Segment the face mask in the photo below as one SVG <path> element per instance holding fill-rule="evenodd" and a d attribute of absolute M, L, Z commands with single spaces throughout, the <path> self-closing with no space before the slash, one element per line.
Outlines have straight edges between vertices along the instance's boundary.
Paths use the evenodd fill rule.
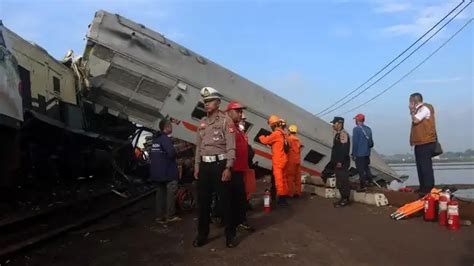
<path fill-rule="evenodd" d="M 244 131 L 245 127 L 244 124 L 239 124 L 239 129 L 242 131 Z"/>

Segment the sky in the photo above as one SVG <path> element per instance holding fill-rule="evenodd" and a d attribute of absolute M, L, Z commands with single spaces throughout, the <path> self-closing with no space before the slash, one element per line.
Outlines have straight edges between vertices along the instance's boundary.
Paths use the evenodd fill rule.
<path fill-rule="evenodd" d="M 85 34 L 95 12 L 101 9 L 124 16 L 163 34 L 168 38 L 268 89 L 313 113 L 318 113 L 360 85 L 412 43 L 461 1 L 456 0 L 359 0 L 269 1 L 265 0 L 227 1 L 81 0 L 0 0 L 0 18 L 6 26 L 27 40 L 34 42 L 46 49 L 56 58 L 61 59 L 70 48 L 80 55 L 85 45 Z M 389 86 L 421 61 L 446 40 L 472 17 L 474 3 L 428 43 L 388 76 L 346 105 L 322 118 L 328 121 L 336 114 L 346 117 L 346 127 L 351 131 L 354 115 L 360 112 L 366 114 L 366 123 L 374 131 L 375 147 L 379 152 L 386 154 L 411 152 L 409 141 L 410 120 L 408 108 L 408 96 L 414 92 L 422 93 L 426 101 L 435 106 L 439 139 L 446 151 L 463 151 L 474 146 L 474 80 L 474 31 L 472 23 L 420 68 L 386 93 L 372 102 L 354 111 L 346 112 L 361 104 Z"/>

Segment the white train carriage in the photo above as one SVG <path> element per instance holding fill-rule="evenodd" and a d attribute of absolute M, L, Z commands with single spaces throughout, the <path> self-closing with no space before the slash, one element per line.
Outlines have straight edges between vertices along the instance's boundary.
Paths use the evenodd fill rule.
<path fill-rule="evenodd" d="M 246 112 L 247 122 L 246 129 L 260 166 L 271 169 L 271 149 L 257 141 L 259 135 L 268 133 L 269 128 L 266 121 L 269 115 L 275 114 L 287 120 L 288 124 L 295 123 L 299 128 L 299 136 L 304 146 L 302 150 L 302 170 L 313 175 L 319 175 L 329 161 L 333 136 L 331 125 L 312 114 L 267 90 L 164 37 L 163 35 L 120 16 L 99 10 L 95 15 L 87 35 L 87 45 L 84 56 L 86 70 L 92 85 L 88 94 L 88 99 L 95 103 L 97 111 L 104 111 L 105 107 L 109 112 L 145 126 L 156 129 L 160 119 L 169 116 L 176 119 L 179 125 L 174 130 L 175 137 L 191 142 L 195 142 L 195 131 L 199 125 L 199 121 L 205 114 L 199 93 L 200 88 L 210 86 L 219 90 L 224 96 L 223 107 L 231 100 L 236 100 L 249 107 Z M 371 157 L 371 167 L 378 180 L 382 179 L 388 182 L 395 179 L 399 180 L 399 176 L 386 164 L 374 150 Z"/>

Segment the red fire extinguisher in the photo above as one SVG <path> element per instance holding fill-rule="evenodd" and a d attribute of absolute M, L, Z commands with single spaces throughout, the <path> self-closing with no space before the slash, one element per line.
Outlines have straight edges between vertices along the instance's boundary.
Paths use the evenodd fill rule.
<path fill-rule="evenodd" d="M 459 205 L 457 201 L 453 199 L 454 200 L 449 201 L 447 207 L 447 217 L 448 229 L 453 230 L 457 230 L 460 228 L 459 217 Z"/>
<path fill-rule="evenodd" d="M 436 216 L 436 210 L 435 203 L 436 205 L 436 200 L 433 196 L 429 195 L 425 200 L 424 205 L 424 220 L 427 221 L 431 221 L 435 220 Z"/>
<path fill-rule="evenodd" d="M 269 189 L 266 189 L 263 195 L 264 205 L 264 211 L 265 213 L 269 213 L 271 210 L 271 194 Z"/>
<path fill-rule="evenodd" d="M 439 225 L 446 226 L 447 224 L 447 211 L 448 203 L 449 199 L 445 196 L 440 196 L 439 200 L 438 211 L 438 221 Z"/>

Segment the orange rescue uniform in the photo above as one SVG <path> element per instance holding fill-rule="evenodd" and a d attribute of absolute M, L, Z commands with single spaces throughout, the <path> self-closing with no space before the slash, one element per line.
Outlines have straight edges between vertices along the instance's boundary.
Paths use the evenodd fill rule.
<path fill-rule="evenodd" d="M 293 134 L 288 135 L 288 141 L 290 148 L 288 155 L 288 164 L 287 168 L 288 184 L 289 196 L 294 196 L 295 194 L 299 196 L 301 195 L 301 143 L 298 137 Z"/>
<path fill-rule="evenodd" d="M 278 196 L 284 196 L 288 195 L 288 184 L 286 176 L 286 168 L 288 160 L 287 154 L 285 153 L 284 148 L 285 137 L 286 135 L 282 129 L 278 128 L 268 136 L 260 136 L 259 139 L 262 144 L 267 145 L 271 145 L 272 149 L 272 153 L 273 173 L 275 180 L 276 191 Z"/>

